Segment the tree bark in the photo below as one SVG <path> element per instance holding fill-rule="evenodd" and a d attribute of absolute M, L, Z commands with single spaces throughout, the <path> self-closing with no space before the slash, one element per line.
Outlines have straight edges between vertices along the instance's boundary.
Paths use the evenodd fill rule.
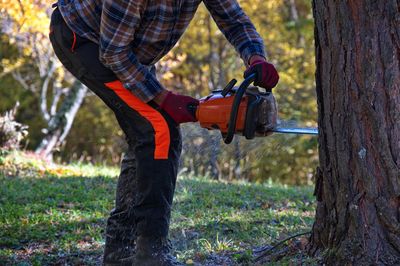
<path fill-rule="evenodd" d="M 327 1 L 313 0 L 313 9 L 315 20 L 316 61 L 317 67 L 316 75 L 319 118 L 319 146 L 320 166 L 317 171 L 316 180 L 317 212 L 309 247 L 310 253 L 323 255 L 324 262 L 328 265 L 400 265 L 400 62 L 400 0 L 375 0 Z"/>
<path fill-rule="evenodd" d="M 75 117 L 82 103 L 87 91 L 87 87 L 83 85 L 78 81 L 76 80 L 71 87 L 65 98 L 62 103 L 59 109 L 55 115 L 51 117 L 48 123 L 49 125 L 45 136 L 42 140 L 35 152 L 46 158 L 51 159 L 55 148 L 59 147 L 65 139 L 68 134 L 70 130 Z"/>

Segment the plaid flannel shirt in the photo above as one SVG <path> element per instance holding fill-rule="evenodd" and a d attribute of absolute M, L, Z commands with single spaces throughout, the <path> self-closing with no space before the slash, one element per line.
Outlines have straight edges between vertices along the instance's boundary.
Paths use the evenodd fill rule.
<path fill-rule="evenodd" d="M 172 49 L 182 35 L 192 19 L 199 5 L 203 1 L 219 28 L 241 56 L 246 63 L 252 55 L 258 54 L 265 57 L 264 46 L 263 42 L 250 20 L 243 11 L 236 0 L 59 0 L 58 7 L 68 26 L 77 34 L 98 43 L 100 48 L 100 60 L 115 73 L 124 85 L 128 89 L 136 96 L 145 102 L 152 100 L 163 88 L 150 68 Z"/>

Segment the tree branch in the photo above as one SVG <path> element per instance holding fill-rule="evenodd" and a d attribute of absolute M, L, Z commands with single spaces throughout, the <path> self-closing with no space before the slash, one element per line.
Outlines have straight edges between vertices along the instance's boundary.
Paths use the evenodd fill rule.
<path fill-rule="evenodd" d="M 4 67 L 3 65 L 3 71 L 4 72 L 0 73 L 0 78 L 2 78 L 7 75 L 10 74 L 15 71 L 22 66 L 21 60 L 17 60 L 17 62 L 10 67 Z"/>
<path fill-rule="evenodd" d="M 271 247 L 268 247 L 261 250 L 258 252 L 264 252 L 264 253 L 260 255 L 253 260 L 253 262 L 257 262 L 259 261 L 268 254 L 279 246 L 288 241 L 294 238 L 305 235 L 311 234 L 311 231 L 306 232 L 300 233 L 290 236 L 287 238 L 283 240 L 278 242 L 278 243 Z"/>
<path fill-rule="evenodd" d="M 61 97 L 61 95 L 66 94 L 66 93 L 68 89 L 64 88 L 55 88 L 54 90 L 54 94 L 52 103 L 50 109 L 50 115 L 52 116 L 56 115 L 57 110 L 57 106 L 59 101 Z"/>
<path fill-rule="evenodd" d="M 45 79 L 42 85 L 40 100 L 40 108 L 44 119 L 48 122 L 50 119 L 50 115 L 47 109 L 47 93 L 50 81 L 56 69 L 56 65 L 53 61 L 50 66 L 50 68 L 46 75 Z"/>
<path fill-rule="evenodd" d="M 21 86 L 25 89 L 30 91 L 34 91 L 34 90 L 25 80 L 22 76 L 20 72 L 17 69 L 16 71 L 12 71 L 11 73 L 14 79 L 18 82 L 19 82 Z"/>

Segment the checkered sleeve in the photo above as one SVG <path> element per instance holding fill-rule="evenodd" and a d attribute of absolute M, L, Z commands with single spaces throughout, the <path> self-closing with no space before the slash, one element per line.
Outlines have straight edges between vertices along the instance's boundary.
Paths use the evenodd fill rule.
<path fill-rule="evenodd" d="M 217 25 L 229 41 L 235 48 L 247 65 L 252 55 L 258 55 L 266 57 L 263 40 L 256 30 L 256 29 L 248 17 L 244 12 L 236 0 L 202 0 L 211 14 Z"/>
<path fill-rule="evenodd" d="M 145 103 L 151 100 L 164 89 L 156 78 L 154 74 L 150 72 L 148 68 L 140 63 L 132 50 L 130 45 L 134 38 L 134 33 L 140 23 L 142 13 L 145 6 L 146 0 L 104 0 L 101 18 L 100 29 L 100 60 L 115 73 L 124 86 Z"/>

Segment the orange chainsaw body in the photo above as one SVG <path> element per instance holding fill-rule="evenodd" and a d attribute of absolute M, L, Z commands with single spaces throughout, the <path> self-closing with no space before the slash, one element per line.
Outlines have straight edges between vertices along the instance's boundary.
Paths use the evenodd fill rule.
<path fill-rule="evenodd" d="M 201 126 L 201 127 L 212 130 L 212 129 L 216 129 L 220 130 L 222 134 L 227 133 L 228 129 L 230 116 L 234 98 L 231 94 L 224 97 L 220 94 L 213 94 L 201 99 L 196 111 L 196 116 Z M 238 133 L 243 131 L 245 125 L 248 97 L 244 96 L 241 100 L 238 113 L 236 124 L 235 132 Z"/>
<path fill-rule="evenodd" d="M 245 79 L 238 88 L 234 87 L 236 80 L 233 80 L 222 90 L 213 91 L 212 94 L 201 99 L 199 104 L 196 108 L 194 113 L 201 127 L 211 130 L 219 130 L 222 134 L 225 143 L 228 144 L 233 140 L 234 135 L 239 133 L 248 139 L 252 139 L 257 136 L 266 136 L 270 134 L 271 130 L 275 128 L 277 119 L 276 115 L 277 113 L 275 99 L 271 91 L 261 90 L 256 87 L 248 87 L 255 80 L 255 73 Z"/>

